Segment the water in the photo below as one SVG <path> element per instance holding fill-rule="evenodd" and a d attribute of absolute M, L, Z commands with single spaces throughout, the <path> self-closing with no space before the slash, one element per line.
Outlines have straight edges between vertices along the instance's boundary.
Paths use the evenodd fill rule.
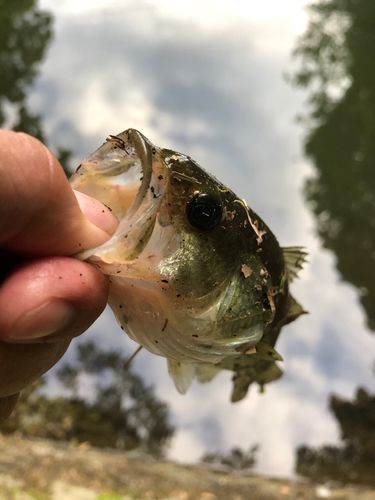
<path fill-rule="evenodd" d="M 75 10 L 73 3 L 44 0 L 40 4 L 54 15 L 53 39 L 31 87 L 27 87 L 27 98 L 5 103 L 6 119 L 2 125 L 10 127 L 17 122 L 19 101 L 25 103 L 30 116 L 40 114 L 45 139 L 54 152 L 60 147 L 71 149 L 73 166 L 99 146 L 108 134 L 116 134 L 129 127 L 138 128 L 156 144 L 188 154 L 237 193 L 266 221 L 283 246 L 305 245 L 309 253 L 309 263 L 292 286 L 292 293 L 309 313 L 283 329 L 276 348 L 284 358 L 282 379 L 268 386 L 262 395 L 253 386 L 246 399 L 234 405 L 230 403 L 231 384 L 229 372 L 221 373 L 210 385 L 193 384 L 186 396 L 178 395 L 167 373 L 165 360 L 142 351 L 133 362 L 134 371 L 155 387 L 156 395 L 167 403 L 177 429 L 169 450 L 169 457 L 184 462 L 197 461 L 205 451 L 226 451 L 235 446 L 247 449 L 259 442 L 256 471 L 276 475 L 291 475 L 294 469 L 297 447 L 303 444 L 313 447 L 340 442 L 340 427 L 328 409 L 329 397 L 334 393 L 345 399 L 353 399 L 360 385 L 374 392 L 373 366 L 375 339 L 369 327 L 373 305 L 371 294 L 375 280 L 373 273 L 373 216 L 374 179 L 371 141 L 373 110 L 367 102 L 366 131 L 343 114 L 330 124 L 328 139 L 323 129 L 321 145 L 311 145 L 313 159 L 304 157 L 302 139 L 305 129 L 295 121 L 296 114 L 306 111 L 304 105 L 308 92 L 295 89 L 285 81 L 284 74 L 299 67 L 291 58 L 291 52 L 306 21 L 302 9 L 305 2 L 294 2 L 290 11 L 274 10 L 272 17 L 261 10 L 240 12 L 237 5 L 202 3 L 203 13 L 187 7 L 183 18 L 168 2 L 80 2 L 80 10 Z M 99 346 L 132 352 L 135 346 L 120 330 L 108 309 L 83 337 L 95 339 Z M 303 189 L 307 180 L 314 177 L 317 167 L 328 173 L 310 194 L 316 205 L 308 205 Z M 348 168 L 340 168 L 340 150 L 345 158 L 358 154 Z M 364 157 L 367 173 L 359 178 L 355 173 Z M 342 133 L 342 123 L 353 124 L 348 134 Z M 23 115 L 23 128 L 36 124 Z M 353 194 L 351 188 L 361 182 L 363 186 Z M 345 199 L 353 209 L 345 211 Z M 350 104 L 359 110 L 358 100 Z M 71 349 L 65 359 L 74 357 Z"/>

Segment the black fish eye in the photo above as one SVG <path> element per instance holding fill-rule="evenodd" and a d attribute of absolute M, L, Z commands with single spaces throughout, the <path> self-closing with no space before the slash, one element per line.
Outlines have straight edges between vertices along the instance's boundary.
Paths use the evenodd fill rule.
<path fill-rule="evenodd" d="M 220 221 L 222 217 L 222 207 L 219 199 L 215 195 L 204 193 L 199 193 L 192 196 L 187 205 L 186 210 L 188 222 L 194 227 L 198 229 L 205 230 L 213 229 Z"/>

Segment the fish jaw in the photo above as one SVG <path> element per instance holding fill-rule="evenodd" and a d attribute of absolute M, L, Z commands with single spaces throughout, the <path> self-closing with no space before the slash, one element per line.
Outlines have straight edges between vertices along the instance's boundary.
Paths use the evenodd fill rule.
<path fill-rule="evenodd" d="M 135 266 L 128 264 L 135 260 L 142 251 L 151 234 L 160 205 L 163 199 L 168 180 L 167 171 L 163 163 L 158 161 L 155 147 L 139 132 L 133 129 L 129 129 L 116 136 L 110 136 L 102 146 L 82 162 L 70 179 L 72 188 L 94 198 L 99 200 L 111 209 L 120 221 L 116 231 L 110 239 L 102 246 L 80 252 L 74 256 L 81 260 L 87 260 L 106 274 L 116 274 L 121 266 L 125 275 L 128 268 L 131 276 Z"/>

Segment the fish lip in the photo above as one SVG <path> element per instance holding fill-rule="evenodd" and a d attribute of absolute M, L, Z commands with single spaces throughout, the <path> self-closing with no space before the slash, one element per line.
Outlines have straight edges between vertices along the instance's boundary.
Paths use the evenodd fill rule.
<path fill-rule="evenodd" d="M 135 150 L 141 162 L 143 175 L 140 187 L 136 197 L 127 215 L 130 218 L 139 208 L 150 186 L 152 175 L 152 145 L 144 135 L 135 129 L 129 128 L 125 132 L 128 138 L 128 141 Z"/>
<path fill-rule="evenodd" d="M 110 153 L 110 149 L 116 146 L 126 152 L 128 147 L 133 148 L 137 157 L 141 161 L 142 167 L 142 180 L 137 194 L 128 213 L 133 214 L 139 207 L 143 198 L 149 189 L 152 176 L 152 148 L 155 148 L 145 136 L 135 129 L 130 128 L 117 135 L 111 135 L 107 138 L 105 143 L 101 146 L 93 153 L 83 161 L 72 175 L 69 180 L 72 188 L 85 192 L 82 188 L 82 176 L 84 176 L 88 165 L 103 162 L 105 155 Z M 101 164 L 99 172 L 103 172 L 103 167 Z"/>
<path fill-rule="evenodd" d="M 120 239 L 122 245 L 126 229 L 130 220 L 143 220 L 139 212 L 145 208 L 145 200 L 150 189 L 153 178 L 153 158 L 156 152 L 155 146 L 141 133 L 138 130 L 130 128 L 119 134 L 109 136 L 106 142 L 85 160 L 83 162 L 69 180 L 72 188 L 80 190 L 80 177 L 84 174 L 80 168 L 85 172 L 85 167 L 89 162 L 101 164 L 99 162 L 105 160 L 105 153 L 111 151 L 111 143 L 115 143 L 118 148 L 126 152 L 126 148 L 132 148 L 135 152 L 136 157 L 140 160 L 142 168 L 142 175 L 141 182 L 136 196 L 125 216 L 121 219 L 118 227 L 110 239 L 105 243 L 99 247 L 86 250 L 73 255 L 80 260 L 101 260 L 104 254 L 108 254 L 113 246 L 117 247 Z M 162 200 L 164 192 L 157 196 L 148 207 L 148 216 L 155 214 Z M 165 178 L 165 187 L 168 180 Z M 117 260 L 112 257 L 113 261 Z"/>

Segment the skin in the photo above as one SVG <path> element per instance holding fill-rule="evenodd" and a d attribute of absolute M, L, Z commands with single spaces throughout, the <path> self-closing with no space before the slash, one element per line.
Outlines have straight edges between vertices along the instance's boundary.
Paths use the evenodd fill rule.
<path fill-rule="evenodd" d="M 35 139 L 25 134 L 0 130 L 0 423 L 9 416 L 16 403 L 19 392 L 47 371 L 62 357 L 73 338 L 83 333 L 103 311 L 107 301 L 109 284 L 107 277 L 88 264 L 69 257 L 82 249 L 98 246 L 107 241 L 117 227 L 118 220 L 104 205 L 80 193 L 73 192 L 58 161 L 48 149 Z"/>

